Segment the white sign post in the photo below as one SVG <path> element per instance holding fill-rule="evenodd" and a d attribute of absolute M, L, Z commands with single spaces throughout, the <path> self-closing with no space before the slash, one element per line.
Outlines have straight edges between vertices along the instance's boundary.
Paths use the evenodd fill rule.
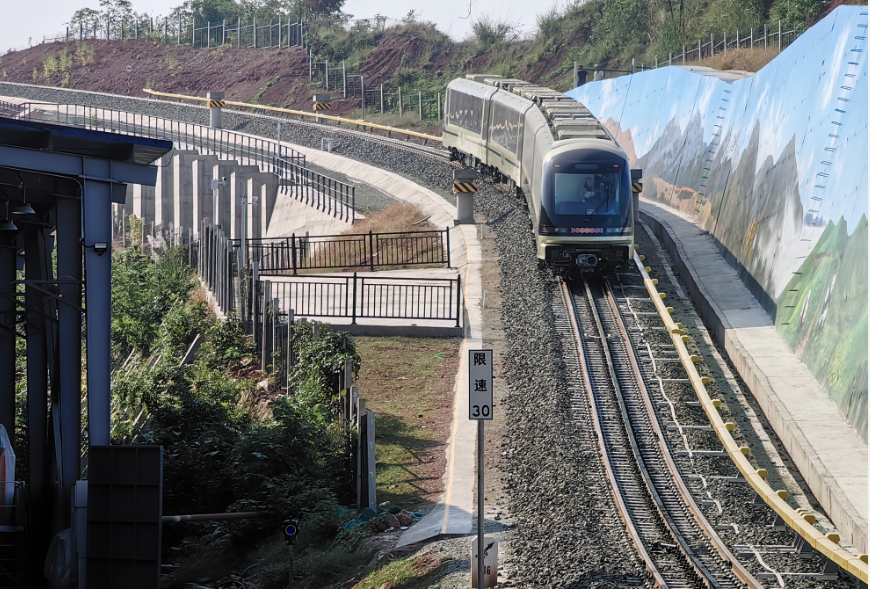
<path fill-rule="evenodd" d="M 498 544 L 497 540 L 489 536 L 485 536 L 483 546 L 483 559 L 480 560 L 483 564 L 483 583 L 479 583 L 479 568 L 472 569 L 472 579 L 471 588 L 496 587 L 498 574 Z M 474 538 L 472 542 L 472 549 L 471 562 L 479 562 L 479 551 L 478 547 L 480 544 L 478 538 Z"/>
<path fill-rule="evenodd" d="M 472 563 L 477 563 L 476 570 L 472 572 L 473 582 L 472 587 L 480 587 L 495 586 L 495 581 L 490 585 L 490 575 L 486 573 L 487 567 L 495 573 L 497 566 L 497 549 L 493 551 L 484 550 L 485 557 L 481 558 L 475 547 L 482 545 L 486 548 L 484 528 L 484 422 L 492 419 L 493 409 L 493 375 L 492 366 L 493 354 L 492 350 L 469 350 L 468 362 L 469 366 L 469 419 L 478 421 L 477 459 L 478 489 L 478 537 L 472 543 Z M 496 562 L 492 565 L 490 553 L 495 555 Z M 484 579 L 483 583 L 473 583 L 478 579 Z"/>

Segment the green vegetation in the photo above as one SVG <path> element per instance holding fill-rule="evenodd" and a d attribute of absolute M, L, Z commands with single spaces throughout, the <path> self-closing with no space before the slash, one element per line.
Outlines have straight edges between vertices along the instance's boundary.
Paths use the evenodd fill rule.
<path fill-rule="evenodd" d="M 280 538 L 280 523 L 291 514 L 302 519 L 296 575 L 301 586 L 320 587 L 340 571 L 339 562 L 348 562 L 350 545 L 340 554 L 328 550 L 355 489 L 349 442 L 353 432 L 346 432 L 338 419 L 338 374 L 349 359 L 358 371 L 360 363 L 353 339 L 322 324 L 319 338 L 313 338 L 313 324 L 298 324 L 293 338 L 299 361 L 290 375 L 294 394 L 284 395 L 256 383 L 269 375 L 259 372 L 251 344 L 237 319 L 218 320 L 200 299 L 193 270 L 183 263 L 185 252 L 173 248 L 153 261 L 134 249 L 118 254 L 113 262 L 113 361 L 119 367 L 113 381 L 113 444 L 158 444 L 164 446 L 164 514 L 264 511 L 270 517 L 246 522 L 212 522 L 166 526 L 163 541 L 166 558 L 183 564 L 173 581 L 172 587 L 206 576 L 214 580 L 244 569 L 254 562 L 263 568 L 258 573 L 259 587 L 281 587 L 287 577 L 286 551 L 275 563 L 268 559 L 286 549 Z M 180 362 L 197 333 L 205 339 L 194 362 L 183 366 Z M 323 563 L 335 562 L 333 569 Z"/>
<path fill-rule="evenodd" d="M 828 224 L 812 252 L 789 283 L 778 301 L 776 322 L 778 331 L 807 366 L 865 440 L 867 436 L 867 351 L 868 340 L 867 283 L 867 245 L 868 227 L 867 218 L 863 217 L 851 236 L 847 234 L 845 221 Z"/>

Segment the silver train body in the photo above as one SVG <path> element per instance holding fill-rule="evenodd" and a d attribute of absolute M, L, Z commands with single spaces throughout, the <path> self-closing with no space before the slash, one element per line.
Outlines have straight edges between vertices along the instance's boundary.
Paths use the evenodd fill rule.
<path fill-rule="evenodd" d="M 526 198 L 536 239 L 538 261 L 566 274 L 627 266 L 634 244 L 634 223 L 638 200 L 631 190 L 632 180 L 640 181 L 640 170 L 631 170 L 628 158 L 611 136 L 583 105 L 563 94 L 517 80 L 505 79 L 499 76 L 476 74 L 453 80 L 448 86 L 443 141 L 454 157 L 465 165 L 496 176 Z"/>

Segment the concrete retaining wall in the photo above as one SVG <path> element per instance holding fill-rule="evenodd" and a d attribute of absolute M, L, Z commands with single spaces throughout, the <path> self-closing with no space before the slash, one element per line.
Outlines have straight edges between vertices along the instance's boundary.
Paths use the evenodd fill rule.
<path fill-rule="evenodd" d="M 690 71 L 691 67 L 669 67 L 582 86 L 567 93 L 582 102 L 607 125 L 637 167 L 644 168 L 644 198 L 657 200 L 695 218 L 714 238 L 721 253 L 775 322 L 776 329 L 867 442 L 867 274 L 867 6 L 840 6 L 755 75 L 732 82 Z"/>

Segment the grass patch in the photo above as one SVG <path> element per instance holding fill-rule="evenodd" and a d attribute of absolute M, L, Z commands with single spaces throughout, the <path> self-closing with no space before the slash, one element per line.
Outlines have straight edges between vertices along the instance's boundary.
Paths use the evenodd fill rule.
<path fill-rule="evenodd" d="M 393 561 L 371 573 L 356 585 L 353 589 L 422 589 L 430 587 L 432 579 L 430 575 L 435 572 L 445 563 L 451 559 L 442 553 L 428 553 L 401 560 Z"/>
<path fill-rule="evenodd" d="M 394 505 L 411 508 L 435 501 L 443 490 L 444 446 L 448 438 L 452 419 L 453 390 L 458 362 L 459 338 L 446 338 L 356 337 L 357 350 L 362 360 L 357 383 L 369 409 L 376 411 L 377 477 L 376 483 L 379 502 L 388 500 Z"/>

